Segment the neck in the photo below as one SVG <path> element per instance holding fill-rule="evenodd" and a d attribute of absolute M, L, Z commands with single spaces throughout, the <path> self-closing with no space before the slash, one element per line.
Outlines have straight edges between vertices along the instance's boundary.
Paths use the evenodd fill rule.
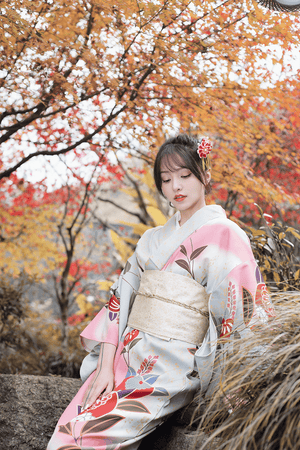
<path fill-rule="evenodd" d="M 192 210 L 184 211 L 180 211 L 181 217 L 180 222 L 179 220 L 179 225 L 181 226 L 191 218 L 194 214 L 205 206 L 206 206 L 205 200 L 204 202 L 202 202 L 200 206 Z"/>

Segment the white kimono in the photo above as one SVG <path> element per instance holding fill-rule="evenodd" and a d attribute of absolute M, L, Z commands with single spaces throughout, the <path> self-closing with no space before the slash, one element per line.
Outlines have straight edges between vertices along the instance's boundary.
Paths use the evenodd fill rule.
<path fill-rule="evenodd" d="M 252 327 L 275 315 L 267 290 L 253 256 L 248 237 L 236 224 L 226 218 L 225 211 L 219 206 L 213 205 L 204 207 L 195 213 L 183 226 L 179 226 L 179 213 L 175 214 L 165 225 L 146 231 L 139 241 L 134 253 L 128 261 L 118 281 L 112 288 L 113 297 L 82 333 L 82 343 L 90 353 L 84 360 L 81 370 L 81 377 L 86 381 L 60 419 L 47 450 L 71 450 L 87 448 L 91 450 L 118 449 L 137 449 L 142 438 L 149 433 L 170 414 L 189 403 L 197 391 L 203 394 L 211 393 L 218 380 L 221 368 L 221 359 L 216 360 L 217 338 L 222 338 L 220 346 L 231 345 L 237 339 L 250 333 Z M 169 272 L 192 279 L 204 287 L 209 297 L 209 326 L 203 341 L 199 346 L 183 341 L 179 332 L 178 339 L 165 339 L 127 326 L 128 316 L 138 290 L 143 272 L 148 270 Z M 80 407 L 85 390 L 97 365 L 97 347 L 106 341 L 116 346 L 114 370 L 115 376 L 115 389 L 108 395 L 100 398 L 86 410 L 81 412 Z M 182 313 L 182 330 L 185 325 L 185 317 Z"/>

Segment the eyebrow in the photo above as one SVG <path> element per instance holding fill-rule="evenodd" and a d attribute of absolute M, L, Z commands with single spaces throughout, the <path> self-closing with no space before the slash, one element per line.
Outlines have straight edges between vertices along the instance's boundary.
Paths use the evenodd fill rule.
<path fill-rule="evenodd" d="M 160 171 L 160 174 L 172 172 L 176 172 L 182 169 L 184 169 L 191 170 L 187 167 L 178 167 L 180 168 L 171 171 L 171 170 L 164 171 Z"/>

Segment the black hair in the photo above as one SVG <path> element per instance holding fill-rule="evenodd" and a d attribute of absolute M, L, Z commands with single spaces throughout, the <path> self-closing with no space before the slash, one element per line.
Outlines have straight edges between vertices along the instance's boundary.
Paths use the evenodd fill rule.
<path fill-rule="evenodd" d="M 169 138 L 163 143 L 158 152 L 154 164 L 154 178 L 157 189 L 163 195 L 162 189 L 161 164 L 164 157 L 168 170 L 174 171 L 175 167 L 186 168 L 192 172 L 196 177 L 205 187 L 206 193 L 211 192 L 211 186 L 210 182 L 205 185 L 205 172 L 210 169 L 210 161 L 208 157 L 204 158 L 200 158 L 197 152 L 200 141 L 194 137 L 186 134 L 179 134 L 178 136 Z"/>

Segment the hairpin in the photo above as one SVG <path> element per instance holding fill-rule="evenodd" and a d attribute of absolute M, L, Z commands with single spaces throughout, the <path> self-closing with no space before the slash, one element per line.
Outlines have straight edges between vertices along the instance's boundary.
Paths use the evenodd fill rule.
<path fill-rule="evenodd" d="M 198 145 L 198 147 L 197 152 L 200 158 L 206 158 L 211 151 L 212 149 L 212 145 L 208 137 L 204 137 Z"/>

